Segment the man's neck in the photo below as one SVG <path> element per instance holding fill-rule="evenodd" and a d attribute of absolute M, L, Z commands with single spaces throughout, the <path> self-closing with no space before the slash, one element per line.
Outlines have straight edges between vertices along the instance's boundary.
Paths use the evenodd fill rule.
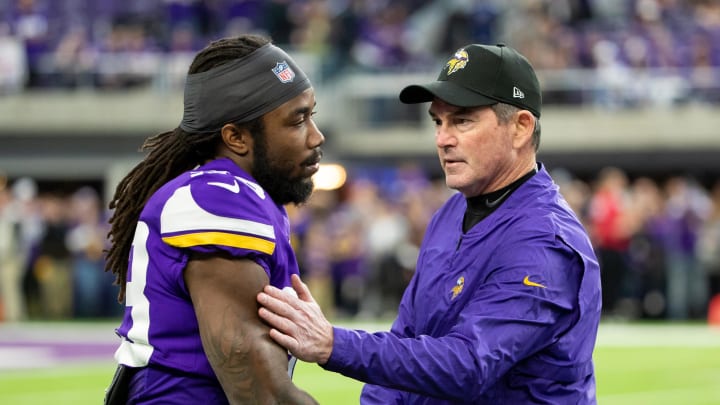
<path fill-rule="evenodd" d="M 463 221 L 463 232 L 467 232 L 471 228 L 493 212 L 518 188 L 524 183 L 536 174 L 538 170 L 536 166 L 519 178 L 514 181 L 510 184 L 498 190 L 472 197 L 466 199 L 467 206 Z"/>

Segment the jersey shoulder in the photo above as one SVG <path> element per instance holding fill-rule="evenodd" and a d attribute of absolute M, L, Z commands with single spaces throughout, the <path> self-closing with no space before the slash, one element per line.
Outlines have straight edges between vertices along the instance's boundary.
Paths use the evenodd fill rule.
<path fill-rule="evenodd" d="M 277 209 L 272 201 L 258 184 L 249 179 L 221 170 L 199 170 L 190 172 L 175 182 L 175 186 L 166 190 L 167 198 L 162 207 L 160 214 L 160 231 L 163 241 L 171 246 L 186 247 L 216 245 L 253 250 L 269 254 L 274 250 L 277 226 L 274 213 Z"/>

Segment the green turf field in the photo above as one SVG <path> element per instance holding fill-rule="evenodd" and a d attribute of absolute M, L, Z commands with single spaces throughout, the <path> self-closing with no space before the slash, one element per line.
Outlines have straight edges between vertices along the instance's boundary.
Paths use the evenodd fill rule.
<path fill-rule="evenodd" d="M 673 405 L 677 404 L 690 405 L 720 404 L 720 331 L 701 326 L 653 326 L 613 325 L 602 327 L 595 355 L 599 404 L 605 405 L 634 404 Z M 114 371 L 114 365 L 109 363 L 99 365 L 75 366 L 64 369 L 54 367 L 32 370 L 0 371 L 0 404 L 25 405 L 48 404 L 100 404 L 105 387 Z M 357 404 L 361 384 L 334 373 L 327 372 L 315 365 L 297 363 L 294 381 L 301 387 L 315 396 L 321 404 Z"/>

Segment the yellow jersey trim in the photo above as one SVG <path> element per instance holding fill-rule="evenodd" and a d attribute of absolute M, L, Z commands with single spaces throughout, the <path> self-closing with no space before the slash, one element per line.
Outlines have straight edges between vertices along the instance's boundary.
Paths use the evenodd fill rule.
<path fill-rule="evenodd" d="M 201 232 L 167 237 L 162 238 L 164 242 L 172 246 L 183 248 L 194 246 L 207 245 L 220 245 L 253 250 L 272 255 L 275 248 L 275 243 L 261 238 L 220 232 Z"/>

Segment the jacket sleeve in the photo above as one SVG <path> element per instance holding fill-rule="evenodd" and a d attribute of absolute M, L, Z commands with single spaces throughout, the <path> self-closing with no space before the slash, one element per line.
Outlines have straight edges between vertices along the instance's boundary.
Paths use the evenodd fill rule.
<path fill-rule="evenodd" d="M 391 331 L 395 336 L 406 338 L 414 335 L 413 318 L 411 310 L 408 303 L 412 301 L 416 286 L 416 280 L 414 277 L 406 288 L 398 310 L 398 316 L 392 326 Z M 364 405 L 395 405 L 393 404 L 401 405 L 405 403 L 403 392 L 396 389 L 374 384 L 368 383 L 362 389 L 360 402 Z"/>
<path fill-rule="evenodd" d="M 525 251 L 521 260 L 516 257 L 504 267 L 498 269 L 474 291 L 455 324 L 448 333 L 439 336 L 403 334 L 401 329 L 394 326 L 390 332 L 369 333 L 364 331 L 335 328 L 333 352 L 325 368 L 368 383 L 427 396 L 459 401 L 474 401 L 515 365 L 550 345 L 575 322 L 573 312 L 577 305 L 577 281 L 567 275 L 577 270 L 577 257 L 567 257 L 573 254 L 562 249 L 538 248 L 538 251 Z M 522 284 L 520 275 L 527 274 L 528 266 L 547 268 L 556 273 L 562 268 L 568 272 L 563 276 L 551 275 L 536 278 L 547 285 L 542 288 Z M 408 307 L 404 310 L 412 315 L 412 308 Z M 432 297 L 416 297 L 416 299 L 432 299 Z"/>
<path fill-rule="evenodd" d="M 377 385 L 367 384 L 362 388 L 360 403 L 364 405 L 402 405 L 408 403 L 404 398 L 403 391 L 401 391 Z"/>

